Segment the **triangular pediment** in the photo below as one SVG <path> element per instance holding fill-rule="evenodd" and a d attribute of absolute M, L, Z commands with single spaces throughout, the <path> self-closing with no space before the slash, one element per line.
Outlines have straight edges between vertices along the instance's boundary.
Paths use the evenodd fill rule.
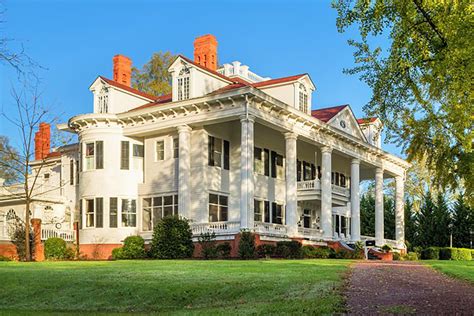
<path fill-rule="evenodd" d="M 350 107 L 346 105 L 346 107 L 329 120 L 327 124 L 357 138 L 367 142 L 366 138 L 363 133 Z"/>

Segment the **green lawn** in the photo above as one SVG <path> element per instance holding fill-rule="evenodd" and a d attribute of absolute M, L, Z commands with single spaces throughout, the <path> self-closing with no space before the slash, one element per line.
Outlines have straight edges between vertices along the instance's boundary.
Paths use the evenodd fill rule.
<path fill-rule="evenodd" d="M 446 274 L 460 279 L 467 280 L 474 283 L 474 261 L 460 261 L 438 260 L 432 260 L 428 261 L 422 261 L 424 262 L 432 267 L 437 270 Z"/>
<path fill-rule="evenodd" d="M 285 314 L 289 313 L 326 314 L 343 311 L 343 298 L 340 293 L 344 275 L 351 261 L 341 260 L 300 260 L 222 261 L 166 261 L 151 260 L 147 261 L 61 262 L 26 263 L 10 262 L 0 262 L 0 314 L 10 313 L 17 314 L 22 311 L 29 312 L 36 315 L 39 311 L 90 312 L 151 312 L 189 314 L 227 314 L 231 313 L 248 314 Z"/>

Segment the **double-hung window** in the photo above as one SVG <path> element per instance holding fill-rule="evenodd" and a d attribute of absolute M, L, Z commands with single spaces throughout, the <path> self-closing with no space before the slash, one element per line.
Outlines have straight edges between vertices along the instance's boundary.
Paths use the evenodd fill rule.
<path fill-rule="evenodd" d="M 270 222 L 270 205 L 269 201 L 255 199 L 254 202 L 254 221 L 257 222 Z"/>
<path fill-rule="evenodd" d="M 178 86 L 177 85 L 178 91 L 178 100 L 186 100 L 190 98 L 190 78 L 189 76 L 190 72 L 188 68 L 183 68 L 180 72 L 177 80 Z"/>
<path fill-rule="evenodd" d="M 85 162 L 86 170 L 101 169 L 103 169 L 103 141 L 98 141 L 94 142 L 89 142 L 85 144 Z"/>
<path fill-rule="evenodd" d="M 262 175 L 269 176 L 270 174 L 270 152 L 268 149 L 264 149 L 256 147 L 254 149 L 254 172 L 255 172 Z"/>
<path fill-rule="evenodd" d="M 222 167 L 226 170 L 229 170 L 230 164 L 230 144 L 227 140 L 223 140 L 217 137 L 209 136 L 208 139 L 208 162 L 209 166 L 213 166 Z"/>
<path fill-rule="evenodd" d="M 178 195 L 168 195 L 164 196 L 161 196 L 145 198 L 143 200 L 142 215 L 142 229 L 145 231 L 151 231 L 158 221 L 165 217 L 178 215 Z"/>
<path fill-rule="evenodd" d="M 155 147 L 155 159 L 156 161 L 160 161 L 165 159 L 165 150 L 164 141 L 162 140 L 158 141 L 157 140 Z"/>
<path fill-rule="evenodd" d="M 283 205 L 275 202 L 273 202 L 272 205 L 272 223 L 277 224 L 284 224 L 284 216 Z"/>
<path fill-rule="evenodd" d="M 122 204 L 121 202 L 122 210 L 122 227 L 136 227 L 136 200 L 134 199 L 122 199 Z"/>
<path fill-rule="evenodd" d="M 222 195 L 213 194 L 209 194 L 209 222 L 218 222 L 227 221 L 228 219 L 228 196 Z"/>
<path fill-rule="evenodd" d="M 284 166 L 284 162 L 283 164 L 284 159 L 283 156 L 273 151 L 271 153 L 271 173 L 273 178 L 282 179 L 284 179 L 284 173 L 285 175 Z"/>
<path fill-rule="evenodd" d="M 86 170 L 90 170 L 94 169 L 94 163 L 95 149 L 95 145 L 92 141 L 92 143 L 86 143 L 85 146 L 85 160 Z"/>
<path fill-rule="evenodd" d="M 139 144 L 133 144 L 133 152 L 134 166 L 135 170 L 143 170 L 143 166 L 144 150 L 144 146 Z"/>
<path fill-rule="evenodd" d="M 299 89 L 299 110 L 305 112 L 305 113 L 308 112 L 308 95 L 306 87 L 302 84 L 300 84 Z"/>
<path fill-rule="evenodd" d="M 87 199 L 85 200 L 86 208 L 85 207 L 86 215 L 86 227 L 94 227 L 95 221 L 94 201 L 94 199 Z"/>

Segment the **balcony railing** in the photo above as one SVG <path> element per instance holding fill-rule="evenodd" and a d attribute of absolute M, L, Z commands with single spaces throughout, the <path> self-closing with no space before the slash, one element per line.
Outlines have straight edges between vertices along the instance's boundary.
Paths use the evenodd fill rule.
<path fill-rule="evenodd" d="M 46 240 L 49 238 L 61 238 L 67 242 L 74 242 L 75 240 L 75 235 L 74 230 L 66 230 L 46 229 L 41 229 L 41 240 Z"/>
<path fill-rule="evenodd" d="M 239 232 L 240 226 L 240 222 L 214 222 L 210 223 L 199 223 L 191 224 L 191 227 L 193 235 L 198 236 L 204 233 L 227 234 L 235 233 Z"/>
<path fill-rule="evenodd" d="M 320 180 L 316 179 L 317 180 L 313 180 L 301 181 L 297 182 L 297 189 L 300 190 L 320 190 L 321 188 L 320 184 Z"/>
<path fill-rule="evenodd" d="M 254 226 L 256 234 L 257 233 L 268 235 L 283 236 L 287 235 L 287 229 L 285 225 L 279 224 L 268 223 L 260 222 L 255 222 Z"/>

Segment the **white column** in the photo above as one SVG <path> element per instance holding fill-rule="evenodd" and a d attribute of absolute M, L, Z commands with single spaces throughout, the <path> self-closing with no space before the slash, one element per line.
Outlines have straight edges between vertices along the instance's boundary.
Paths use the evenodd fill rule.
<path fill-rule="evenodd" d="M 360 185 L 360 163 L 359 159 L 352 159 L 351 164 L 351 174 L 350 189 L 351 221 L 351 237 L 352 241 L 360 241 L 360 195 L 359 191 Z"/>
<path fill-rule="evenodd" d="M 401 176 L 396 176 L 395 179 L 396 188 L 395 195 L 395 211 L 396 239 L 397 243 L 400 248 L 405 248 L 405 235 L 404 226 L 405 222 L 404 215 L 404 178 Z"/>
<path fill-rule="evenodd" d="M 323 237 L 327 239 L 333 239 L 332 224 L 332 190 L 331 177 L 332 149 L 326 146 L 321 148 L 322 155 L 321 174 L 321 225 L 323 232 Z"/>
<path fill-rule="evenodd" d="M 186 218 L 189 218 L 191 214 L 191 164 L 190 154 L 191 156 L 190 133 L 191 129 L 188 125 L 178 126 L 179 148 L 178 171 L 178 206 L 180 215 Z"/>
<path fill-rule="evenodd" d="M 383 193 L 383 168 L 376 168 L 375 173 L 375 240 L 377 246 L 383 246 L 385 242 L 384 239 L 384 216 Z"/>
<path fill-rule="evenodd" d="M 253 117 L 243 116 L 241 118 L 241 164 L 240 168 L 241 183 L 240 206 L 240 221 L 242 229 L 254 229 L 254 180 L 253 169 L 254 137 L 254 121 Z"/>
<path fill-rule="evenodd" d="M 296 173 L 297 155 L 297 136 L 293 133 L 289 132 L 284 134 L 286 142 L 286 174 L 285 178 L 286 188 L 286 206 L 285 210 L 286 214 L 286 223 L 289 237 L 294 237 L 297 233 L 297 224 L 298 220 L 297 207 L 297 177 Z"/>

